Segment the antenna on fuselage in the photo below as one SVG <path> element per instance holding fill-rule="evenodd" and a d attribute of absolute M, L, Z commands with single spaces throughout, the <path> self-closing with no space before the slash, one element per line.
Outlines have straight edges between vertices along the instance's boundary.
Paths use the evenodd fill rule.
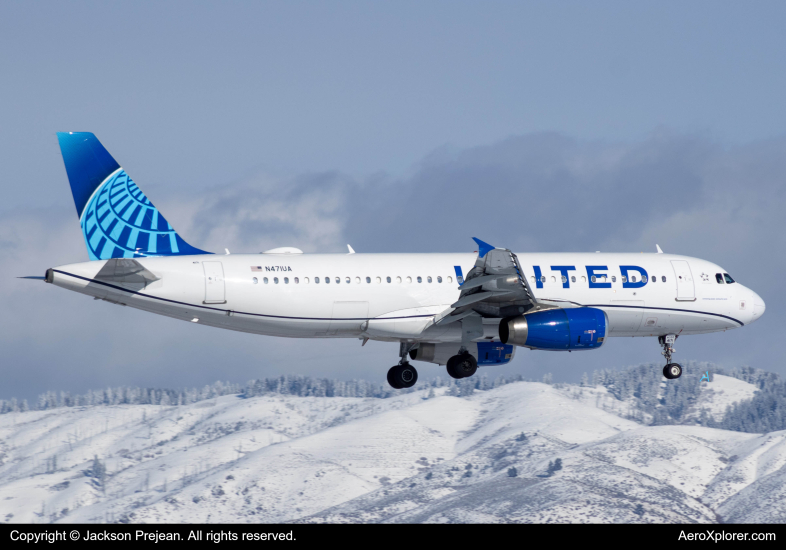
<path fill-rule="evenodd" d="M 658 244 L 656 244 L 657 253 L 662 254 L 663 254 L 663 252 L 661 248 L 660 248 Z"/>

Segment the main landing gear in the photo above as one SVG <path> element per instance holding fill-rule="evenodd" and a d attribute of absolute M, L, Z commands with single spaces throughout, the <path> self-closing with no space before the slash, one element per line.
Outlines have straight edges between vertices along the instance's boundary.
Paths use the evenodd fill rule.
<path fill-rule="evenodd" d="M 465 350 L 461 350 L 459 354 L 451 357 L 447 363 L 447 371 L 450 376 L 456 379 L 459 379 L 469 377 L 475 374 L 477 370 L 477 360 L 469 353 Z"/>
<path fill-rule="evenodd" d="M 400 389 L 412 387 L 417 382 L 418 376 L 417 370 L 407 362 L 395 366 L 389 369 L 387 376 L 388 383 L 395 389 Z"/>
<path fill-rule="evenodd" d="M 407 355 L 414 346 L 414 344 L 409 344 L 402 342 L 400 348 L 400 352 L 401 358 L 399 364 L 390 368 L 387 374 L 387 380 L 391 387 L 395 389 L 402 389 L 414 386 L 418 378 L 418 374 L 416 368 L 411 365 L 406 360 Z"/>
<path fill-rule="evenodd" d="M 678 335 L 670 334 L 665 336 L 660 336 L 658 340 L 663 349 L 662 353 L 665 357 L 667 363 L 663 370 L 664 377 L 668 379 L 677 379 L 682 375 L 683 371 L 682 366 L 677 363 L 672 363 L 671 360 L 672 355 L 675 351 L 673 346 Z"/>

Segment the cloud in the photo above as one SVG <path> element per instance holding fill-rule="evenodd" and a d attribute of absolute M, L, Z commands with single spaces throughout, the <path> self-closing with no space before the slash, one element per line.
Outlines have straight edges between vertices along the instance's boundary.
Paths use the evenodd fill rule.
<path fill-rule="evenodd" d="M 637 142 L 587 142 L 551 132 L 517 136 L 493 144 L 461 150 L 443 148 L 421 160 L 406 178 L 394 179 L 381 174 L 359 180 L 338 172 L 307 173 L 290 179 L 258 174 L 236 183 L 213 187 L 185 199 L 164 194 L 155 202 L 189 243 L 214 251 L 257 252 L 279 246 L 296 246 L 308 252 L 344 252 L 348 242 L 359 252 L 473 251 L 472 236 L 519 251 L 653 251 L 656 242 L 667 252 L 701 257 L 721 264 L 741 282 L 759 292 L 768 304 L 767 315 L 754 325 L 733 332 L 681 338 L 677 358 L 715 361 L 733 366 L 743 362 L 786 374 L 778 345 L 785 307 L 781 287 L 786 239 L 781 228 L 786 202 L 786 138 L 770 139 L 738 146 L 723 146 L 707 138 L 659 131 Z M 393 345 L 377 344 L 361 348 L 356 341 L 298 341 L 237 334 L 173 321 L 10 278 L 17 275 L 41 274 L 46 267 L 87 259 L 71 204 L 57 208 L 0 213 L 0 251 L 14 270 L 0 285 L 2 344 L 7 356 L 24 371 L 6 363 L 2 376 L 15 382 L 3 385 L 2 398 L 60 388 L 78 391 L 98 385 L 129 383 L 151 386 L 201 385 L 221 377 L 237 381 L 289 372 L 381 380 L 397 354 Z M 517 371 L 538 378 L 545 370 L 571 380 L 592 369 L 661 360 L 656 342 L 642 339 L 612 340 L 598 352 L 571 355 L 521 351 L 512 365 L 488 373 Z M 424 375 L 443 374 L 426 366 Z"/>

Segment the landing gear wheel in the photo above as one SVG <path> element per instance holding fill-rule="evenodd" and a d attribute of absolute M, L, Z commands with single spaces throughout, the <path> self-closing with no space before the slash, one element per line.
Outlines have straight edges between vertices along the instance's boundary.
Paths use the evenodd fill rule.
<path fill-rule="evenodd" d="M 664 367 L 663 372 L 664 377 L 668 379 L 675 379 L 679 378 L 682 374 L 683 369 L 680 364 L 674 363 L 669 363 Z"/>
<path fill-rule="evenodd" d="M 477 370 L 477 361 L 470 353 L 463 353 L 452 357 L 448 360 L 447 367 L 447 371 L 450 376 L 457 379 L 469 377 L 475 374 Z"/>
<path fill-rule="evenodd" d="M 462 377 L 455 369 L 456 360 L 455 359 L 459 356 L 452 356 L 448 361 L 446 367 L 447 372 L 451 377 L 455 379 L 459 379 Z"/>
<path fill-rule="evenodd" d="M 408 363 L 402 363 L 404 364 L 397 365 L 389 369 L 387 376 L 388 383 L 395 389 L 399 389 L 408 388 L 414 386 L 418 378 L 418 374 L 416 369 Z"/>

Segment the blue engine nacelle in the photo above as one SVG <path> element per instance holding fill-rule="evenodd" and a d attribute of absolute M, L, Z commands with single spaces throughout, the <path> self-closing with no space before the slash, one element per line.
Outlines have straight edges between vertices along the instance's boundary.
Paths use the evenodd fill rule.
<path fill-rule="evenodd" d="M 608 319 L 604 311 L 594 308 L 567 308 L 540 311 L 501 321 L 499 329 L 500 338 L 503 343 L 543 350 L 572 350 L 593 349 L 601 347 L 605 339 L 608 325 Z"/>

